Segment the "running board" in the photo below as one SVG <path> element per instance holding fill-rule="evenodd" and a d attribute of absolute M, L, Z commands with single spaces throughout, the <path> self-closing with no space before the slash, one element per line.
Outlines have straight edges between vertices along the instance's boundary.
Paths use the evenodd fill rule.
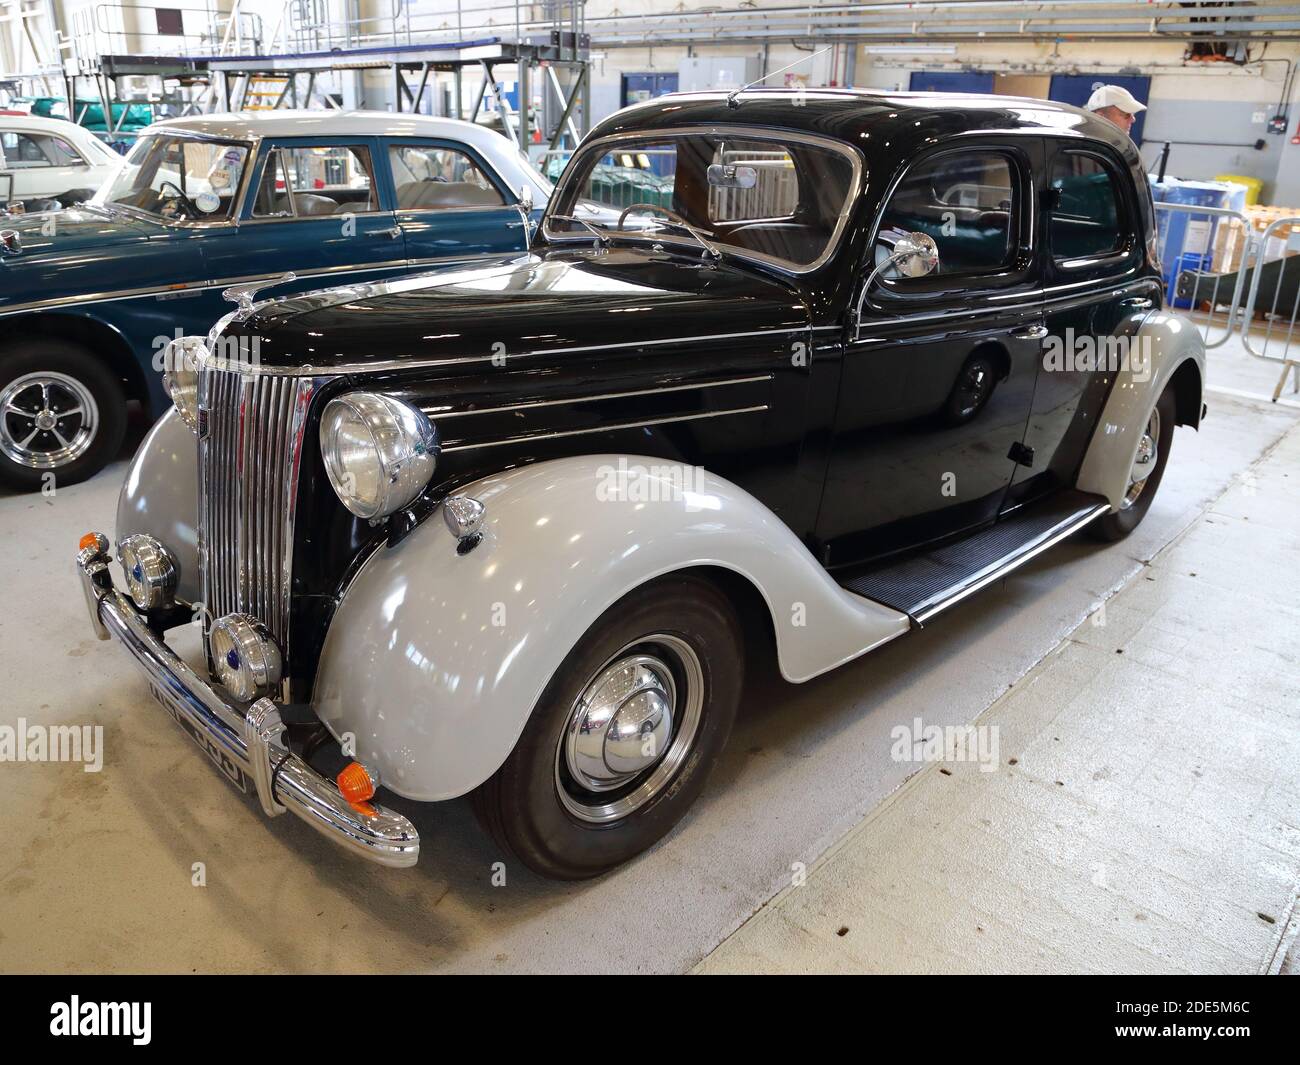
<path fill-rule="evenodd" d="M 837 580 L 846 590 L 908 614 L 918 628 L 945 610 L 1042 553 L 1110 509 L 1104 497 L 1071 490 L 1021 508 L 979 532 L 923 553 L 836 574 Z"/>

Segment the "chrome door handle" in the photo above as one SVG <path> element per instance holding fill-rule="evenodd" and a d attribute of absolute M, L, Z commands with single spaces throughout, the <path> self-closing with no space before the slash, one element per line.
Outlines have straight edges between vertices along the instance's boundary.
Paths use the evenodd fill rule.
<path fill-rule="evenodd" d="M 1146 310 L 1150 309 L 1155 305 L 1152 299 L 1144 297 L 1132 297 L 1120 300 L 1120 306 L 1127 309 L 1140 310 Z"/>
<path fill-rule="evenodd" d="M 1011 330 L 1011 336 L 1016 339 L 1031 340 L 1041 340 L 1047 336 L 1049 331 L 1045 325 L 1039 324 L 1034 325 Z"/>
<path fill-rule="evenodd" d="M 374 231 L 374 236 L 384 236 L 395 239 L 402 235 L 402 230 L 400 226 L 393 227 Z"/>

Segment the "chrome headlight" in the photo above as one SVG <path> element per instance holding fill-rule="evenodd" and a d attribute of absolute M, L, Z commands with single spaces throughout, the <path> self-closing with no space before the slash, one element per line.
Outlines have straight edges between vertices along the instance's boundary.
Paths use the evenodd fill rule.
<path fill-rule="evenodd" d="M 213 624 L 209 637 L 209 649 L 218 680 L 237 701 L 247 702 L 266 694 L 280 681 L 282 666 L 282 657 L 278 646 L 262 624 L 248 615 L 236 613 L 224 616 Z"/>
<path fill-rule="evenodd" d="M 207 353 L 202 337 L 184 336 L 169 342 L 162 351 L 164 388 L 183 421 L 193 431 L 197 433 L 198 419 L 198 360 Z"/>
<path fill-rule="evenodd" d="M 435 427 L 421 410 L 387 395 L 370 392 L 350 392 L 329 402 L 324 409 L 320 430 L 320 443 L 327 474 L 337 495 L 350 512 L 363 519 L 376 519 L 389 515 L 411 502 L 427 485 L 434 471 L 439 445 Z"/>
<path fill-rule="evenodd" d="M 135 534 L 124 539 L 119 545 L 119 554 L 130 596 L 140 609 L 147 610 L 172 605 L 177 582 L 177 567 L 171 552 L 155 538 L 146 534 Z"/>

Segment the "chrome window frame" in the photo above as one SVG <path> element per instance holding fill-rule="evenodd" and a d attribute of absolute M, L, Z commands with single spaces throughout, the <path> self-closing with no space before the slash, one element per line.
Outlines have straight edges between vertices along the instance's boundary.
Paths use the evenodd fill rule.
<path fill-rule="evenodd" d="M 411 138 L 380 138 L 389 155 L 389 173 L 392 183 L 394 214 L 403 215 L 447 214 L 473 211 L 477 212 L 519 207 L 522 203 L 517 189 L 512 189 L 509 182 L 484 158 L 473 152 L 468 144 L 438 143 L 436 138 L 425 142 L 413 143 Z M 397 180 L 392 168 L 391 151 L 404 146 L 409 147 L 429 146 L 459 152 L 487 177 L 502 200 L 501 204 L 445 207 L 403 208 L 397 202 Z"/>
<path fill-rule="evenodd" d="M 603 154 L 610 149 L 605 146 L 627 141 L 661 137 L 714 135 L 744 137 L 764 141 L 807 144 L 836 152 L 848 159 L 854 171 L 834 228 L 820 257 L 805 265 L 724 244 L 717 244 L 721 251 L 739 259 L 775 268 L 787 274 L 799 276 L 810 274 L 824 266 L 839 250 L 845 229 L 863 191 L 866 174 L 865 158 L 856 146 L 839 139 L 798 132 L 736 124 L 732 125 L 687 126 L 650 130 L 631 131 L 584 142 L 570 159 L 549 201 L 539 229 L 547 241 L 557 244 L 591 244 L 592 238 L 588 231 L 555 233 L 547 226 L 553 210 L 557 209 L 570 181 L 569 173 L 576 173 L 575 160 L 584 161 L 588 153 Z M 675 236 L 660 232 L 650 236 L 629 230 L 618 232 L 620 238 L 699 249 L 698 242 L 688 237 Z"/>
<path fill-rule="evenodd" d="M 247 140 L 209 134 L 205 132 L 185 129 L 177 129 L 161 126 L 144 135 L 151 137 L 164 136 L 244 147 L 248 149 L 248 157 L 240 181 L 240 185 L 232 199 L 232 206 L 228 218 L 202 221 L 196 220 L 168 219 L 134 207 L 96 198 L 91 203 L 106 210 L 120 210 L 134 217 L 171 228 L 184 229 L 208 229 L 238 226 L 248 192 L 252 173 L 256 166 L 264 138 L 260 136 Z"/>
<path fill-rule="evenodd" d="M 1057 257 L 1053 252 L 1051 228 L 1055 207 L 1046 211 L 1045 241 L 1048 265 L 1054 269 L 1066 273 L 1097 268 L 1120 267 L 1127 265 L 1134 257 L 1135 250 L 1144 244 L 1140 205 L 1136 212 L 1121 186 L 1127 178 L 1129 186 L 1133 184 L 1126 171 L 1105 151 L 1105 146 L 1095 141 L 1063 143 L 1054 148 L 1050 162 L 1045 161 L 1045 175 L 1050 189 L 1056 162 L 1065 155 L 1082 155 L 1096 160 L 1108 179 L 1116 209 L 1119 244 L 1114 250 L 1090 255 Z"/>
<path fill-rule="evenodd" d="M 256 189 L 251 187 L 251 172 L 249 176 L 251 200 L 249 218 L 236 218 L 236 224 L 259 225 L 270 223 L 292 223 L 302 221 L 316 221 L 332 217 L 343 218 L 345 215 L 299 215 L 295 198 L 296 194 L 289 187 L 288 167 L 284 165 L 283 169 L 286 185 L 286 193 L 294 210 L 292 216 L 257 216 L 252 213 L 256 206 Z M 379 188 L 374 159 L 370 157 L 368 171 L 371 182 L 371 198 L 375 205 L 373 210 L 351 212 L 356 215 L 372 216 L 395 215 L 395 211 L 384 209 L 380 203 Z M 370 144 L 325 145 L 305 143 L 300 147 L 343 147 L 352 150 L 363 149 L 369 156 Z M 270 147 L 266 154 L 267 165 L 274 156 L 281 159 L 285 149 L 293 146 L 277 144 Z M 251 169 L 256 170 L 260 155 Z M 265 164 L 261 168 L 264 177 Z"/>
<path fill-rule="evenodd" d="M 42 137 L 58 141 L 67 148 L 69 152 L 79 160 L 81 166 L 89 168 L 95 166 L 80 148 L 67 138 L 57 133 L 45 130 L 26 130 L 0 127 L 0 137 L 7 133 L 35 139 Z M 55 169 L 77 166 L 77 164 L 70 164 L 50 162 L 32 167 L 14 167 L 3 159 L 3 146 L 0 146 L 0 168 L 11 174 L 26 170 Z"/>

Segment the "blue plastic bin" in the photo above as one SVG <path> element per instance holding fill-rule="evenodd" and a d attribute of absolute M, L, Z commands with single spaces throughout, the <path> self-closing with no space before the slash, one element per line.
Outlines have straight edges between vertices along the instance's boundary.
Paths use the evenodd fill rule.
<path fill-rule="evenodd" d="M 1190 308 L 1190 301 L 1174 299 L 1178 275 L 1187 270 L 1206 271 L 1211 270 L 1218 217 L 1185 212 L 1169 212 L 1157 210 L 1157 245 L 1165 283 L 1171 307 Z M 1217 182 L 1190 181 L 1168 178 L 1163 182 L 1151 181 L 1152 194 L 1157 203 L 1165 203 L 1240 210 L 1244 208 L 1246 191 L 1243 186 Z"/>

